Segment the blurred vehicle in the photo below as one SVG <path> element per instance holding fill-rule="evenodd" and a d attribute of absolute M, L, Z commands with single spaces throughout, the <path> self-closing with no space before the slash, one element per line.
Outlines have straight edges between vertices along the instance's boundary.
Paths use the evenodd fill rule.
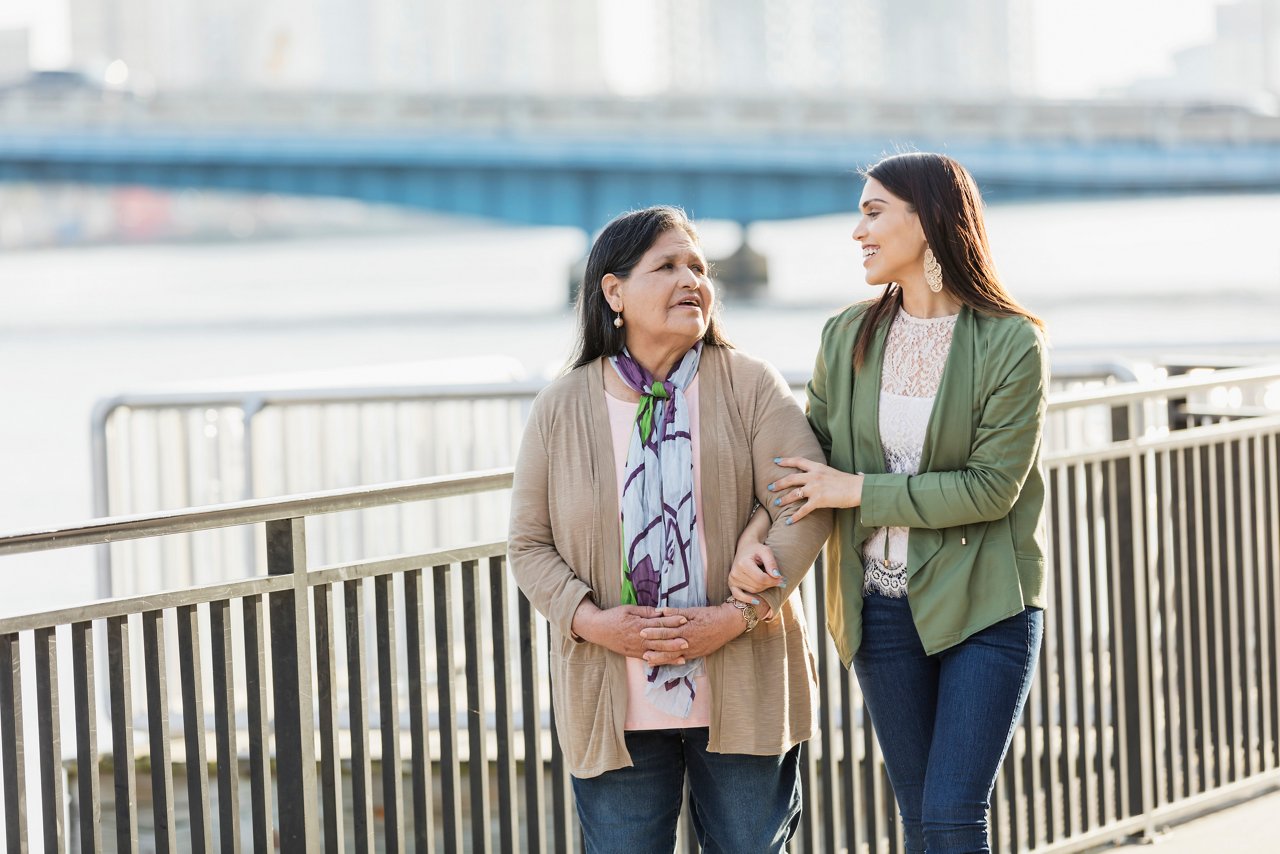
<path fill-rule="evenodd" d="M 30 71 L 24 78 L 0 87 L 0 98 L 38 103 L 43 102 L 66 102 L 133 101 L 137 99 L 137 94 L 126 74 L 115 73 L 115 66 L 108 66 L 107 74 L 96 74 L 79 69 L 43 69 Z"/>
<path fill-rule="evenodd" d="M 22 80 L 4 87 L 4 91 L 14 91 L 42 95 L 59 95 L 71 93 L 100 92 L 105 90 L 101 82 L 82 71 L 71 69 L 46 69 L 32 71 Z"/>

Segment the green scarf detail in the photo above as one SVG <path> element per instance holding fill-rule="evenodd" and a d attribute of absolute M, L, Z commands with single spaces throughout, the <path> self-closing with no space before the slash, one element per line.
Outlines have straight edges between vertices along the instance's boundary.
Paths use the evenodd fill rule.
<path fill-rule="evenodd" d="M 636 420 L 639 426 L 642 441 L 648 444 L 653 428 L 653 418 L 656 401 L 668 399 L 669 395 L 663 382 L 655 380 L 650 387 L 644 390 L 637 408 Z"/>

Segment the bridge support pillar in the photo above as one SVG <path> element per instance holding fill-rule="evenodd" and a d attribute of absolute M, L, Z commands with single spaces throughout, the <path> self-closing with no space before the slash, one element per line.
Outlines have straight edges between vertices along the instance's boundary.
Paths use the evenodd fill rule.
<path fill-rule="evenodd" d="M 744 237 L 742 242 L 732 254 L 724 258 L 712 260 L 713 278 L 725 294 L 737 298 L 753 299 L 765 295 L 768 283 L 768 262 L 767 257 L 755 250 Z"/>

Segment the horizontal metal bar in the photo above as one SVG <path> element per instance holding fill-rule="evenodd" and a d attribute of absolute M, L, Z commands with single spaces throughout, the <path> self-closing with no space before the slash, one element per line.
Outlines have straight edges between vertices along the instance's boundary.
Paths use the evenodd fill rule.
<path fill-rule="evenodd" d="M 311 586 L 330 584 L 359 579 L 447 565 L 472 560 L 479 560 L 506 554 L 506 540 L 472 545 L 432 553 L 399 555 L 339 565 L 332 565 L 311 570 L 307 575 L 307 583 Z M 5 623 L 0 623 L 1 631 Z"/>
<path fill-rule="evenodd" d="M 1172 825 L 1218 808 L 1265 794 L 1280 786 L 1280 769 L 1275 769 L 1240 781 L 1216 787 L 1208 791 L 1155 808 L 1144 814 L 1121 820 L 1091 832 L 1066 839 L 1058 843 L 1033 849 L 1036 854 L 1069 854 L 1096 849 L 1108 843 L 1140 832 L 1154 825 Z"/>
<path fill-rule="evenodd" d="M 1220 386 L 1280 381 L 1280 364 L 1273 363 L 1255 367 L 1221 370 L 1142 383 L 1122 383 L 1103 389 L 1088 389 L 1077 391 L 1056 393 L 1050 396 L 1048 407 L 1050 413 L 1090 406 L 1122 404 L 1142 400 L 1146 398 L 1180 396 L 1191 391 L 1212 389 Z"/>
<path fill-rule="evenodd" d="M 1172 450 L 1211 445 L 1254 436 L 1268 436 L 1280 430 L 1280 414 L 1264 417 L 1184 429 L 1154 437 L 1139 438 L 1112 443 L 1091 451 L 1069 451 L 1045 454 L 1042 461 L 1045 466 L 1066 465 L 1100 462 L 1128 457 L 1135 453 Z"/>
<path fill-rule="evenodd" d="M 246 597 L 283 591 L 292 588 L 292 580 L 281 577 L 259 577 L 239 581 L 131 597 L 105 600 L 81 606 L 0 618 L 0 633 L 26 631 L 85 621 Z M 484 559 L 506 554 L 505 540 L 428 553 L 403 555 L 318 568 L 309 572 L 307 578 L 309 587 L 472 560 Z"/>
<path fill-rule="evenodd" d="M 118 408 L 147 409 L 178 407 L 226 407 L 255 408 L 273 405 L 321 405 L 337 403 L 448 402 L 533 398 L 546 386 L 545 381 L 533 381 L 454 385 L 415 385 L 341 388 L 311 387 L 259 389 L 213 389 L 206 391 L 127 393 L 114 396 L 99 404 L 99 418 Z"/>
<path fill-rule="evenodd" d="M 1239 419 L 1240 418 L 1261 418 L 1274 414 L 1275 410 L 1262 406 L 1241 406 L 1233 408 L 1207 405 L 1189 405 L 1181 407 L 1181 412 L 1184 416 Z"/>
<path fill-rule="evenodd" d="M 86 605 L 9 617 L 0 619 L 0 634 L 13 631 L 23 631 L 144 612 L 239 598 L 285 590 L 292 587 L 292 579 L 276 577 L 263 577 L 132 597 L 103 600 Z"/>
<path fill-rule="evenodd" d="M 78 524 L 0 536 L 0 556 L 115 542 L 332 513 L 501 490 L 511 487 L 513 469 L 508 467 L 455 475 L 448 475 L 275 498 L 261 499 L 173 511 L 98 519 Z"/>

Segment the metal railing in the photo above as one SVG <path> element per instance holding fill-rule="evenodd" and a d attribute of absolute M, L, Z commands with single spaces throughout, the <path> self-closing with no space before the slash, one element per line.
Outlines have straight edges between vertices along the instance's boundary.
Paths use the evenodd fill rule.
<path fill-rule="evenodd" d="M 254 578 L 106 600 L 51 612 L 0 619 L 0 768 L 8 849 L 23 851 L 36 824 L 45 850 L 139 848 L 149 817 L 156 850 L 269 848 L 344 850 L 573 850 L 578 839 L 566 774 L 553 734 L 544 663 L 547 629 L 507 580 L 501 541 L 308 567 L 308 520 L 329 514 L 507 489 L 511 472 L 504 470 L 122 518 L 0 537 L 0 556 L 258 525 L 265 556 Z M 1269 366 L 1053 396 L 1049 431 L 1071 422 L 1102 424 L 1083 448 L 1047 443 L 1049 612 L 1039 673 L 992 799 L 993 849 L 1074 852 L 1280 782 L 1280 370 Z M 819 631 L 820 734 L 801 754 L 806 808 L 795 851 L 900 851 L 896 809 L 857 686 Z M 813 625 L 822 611 L 821 563 L 800 591 Z M 59 674 L 70 671 L 73 709 L 63 721 Z M 135 704 L 132 683 L 140 675 L 146 701 Z"/>
<path fill-rule="evenodd" d="M 512 465 L 530 404 L 546 382 L 538 380 L 454 384 L 370 383 L 355 387 L 284 384 L 205 391 L 125 393 L 98 401 L 91 420 L 94 516 L 130 515 L 275 495 L 293 494 Z M 311 543 L 312 558 L 328 564 L 360 554 L 366 540 L 400 552 L 444 546 L 444 541 L 501 539 L 508 510 L 504 495 L 493 494 L 318 520 Z M 115 597 L 138 593 L 162 575 L 199 585 L 243 577 L 262 559 L 262 544 L 241 529 L 208 533 L 202 543 L 147 540 L 119 543 L 97 550 L 98 596 Z M 1068 388 L 1134 377 L 1127 364 L 1055 364 L 1054 383 Z M 1055 432 L 1065 442 L 1075 441 L 1081 426 L 1073 421 Z M 793 392 L 802 400 L 807 375 L 788 376 Z M 423 366 L 416 375 L 446 373 Z"/>
<path fill-rule="evenodd" d="M 276 495 L 303 493 L 512 465 L 530 403 L 545 383 L 534 381 L 435 384 L 401 382 L 347 387 L 250 387 L 211 392 L 155 392 L 120 395 L 99 401 L 91 419 L 94 507 L 96 516 L 126 515 Z M 366 540 L 374 539 L 397 551 L 422 550 L 461 540 L 497 540 L 504 536 L 507 511 L 505 494 L 481 494 L 455 500 L 395 507 L 376 513 L 353 513 L 319 521 L 311 545 L 314 558 L 333 563 L 360 553 Z M 117 544 L 97 551 L 98 594 L 117 597 L 138 592 L 163 571 L 170 577 L 185 576 L 192 585 L 242 577 L 262 560 L 262 543 L 233 528 L 208 535 L 204 548 L 152 540 Z"/>
<path fill-rule="evenodd" d="M 517 654 L 506 629 L 511 622 L 502 542 L 308 569 L 304 520 L 316 515 L 506 489 L 512 477 L 507 470 L 93 522 L 2 538 L 0 555 L 261 524 L 266 548 L 264 577 L 99 602 L 84 606 L 0 620 L 0 732 L 8 850 L 26 850 L 28 786 L 20 638 L 29 633 L 36 645 L 38 804 L 44 850 L 65 851 L 66 787 L 78 801 L 73 828 L 80 851 L 98 851 L 111 836 L 118 851 L 139 851 L 138 774 L 149 772 L 155 850 L 178 851 L 174 772 L 179 766 L 187 782 L 184 850 L 240 850 L 242 745 L 246 744 L 250 819 L 242 824 L 255 850 L 306 850 L 323 842 L 327 850 L 341 849 L 344 838 L 369 851 L 374 837 L 373 759 L 382 773 L 380 835 L 389 850 L 430 847 L 433 837 L 451 851 L 463 848 L 463 785 L 469 782 L 473 834 L 489 825 L 488 775 L 460 770 L 487 767 L 490 752 L 514 781 L 511 667 Z M 523 601 L 519 606 L 524 707 L 533 715 L 519 760 L 540 768 L 544 727 L 538 717 L 540 683 L 532 614 Z M 71 649 L 75 747 L 63 772 L 57 648 L 62 627 Z M 103 802 L 95 685 L 101 673 L 106 676 L 111 740 L 111 800 Z M 147 699 L 144 732 L 137 732 L 133 707 L 134 653 L 140 651 Z M 182 739 L 170 738 L 170 649 L 176 646 Z M 500 781 L 498 799 L 506 849 L 514 826 L 514 792 Z M 211 810 L 207 765 L 216 767 L 217 819 Z M 213 660 L 212 698 L 203 688 L 203 657 Z M 107 666 L 96 665 L 97 633 L 105 630 Z M 374 618 L 365 620 L 366 580 L 374 586 Z M 348 669 L 347 696 L 338 698 L 336 669 Z M 526 801 L 537 815 L 541 788 L 526 788 Z M 237 680 L 246 685 L 244 716 L 238 721 Z M 496 676 L 487 702 L 484 673 L 490 660 Z M 462 632 L 453 623 L 458 586 L 461 590 Z M 372 704 L 366 658 L 377 659 Z M 455 689 L 459 662 L 465 672 L 465 699 Z M 401 756 L 408 763 L 408 796 L 401 780 Z M 348 766 L 350 799 L 344 797 L 342 766 Z M 405 616 L 403 634 L 396 630 L 397 605 Z M 179 642 L 168 643 L 165 628 L 175 626 Z M 565 800 L 563 774 L 552 799 Z M 438 799 L 432 796 L 434 772 L 441 776 Z M 214 757 L 207 753 L 211 710 Z M 459 738 L 458 717 L 464 716 L 467 740 Z M 486 709 L 496 710 L 494 726 L 481 717 Z M 341 611 L 334 604 L 334 588 L 342 589 Z M 438 834 L 433 827 L 436 811 L 444 818 Z M 471 850 L 488 850 L 476 835 Z M 141 645 L 129 640 L 141 628 Z"/>

